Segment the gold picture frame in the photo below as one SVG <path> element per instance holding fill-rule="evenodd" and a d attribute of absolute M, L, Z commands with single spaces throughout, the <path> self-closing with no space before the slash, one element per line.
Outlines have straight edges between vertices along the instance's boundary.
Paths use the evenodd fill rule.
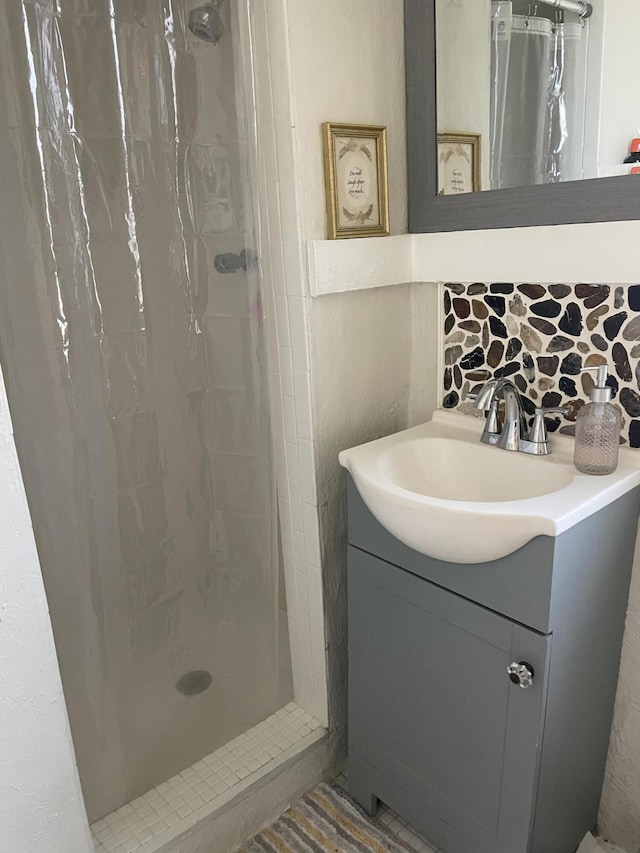
<path fill-rule="evenodd" d="M 382 126 L 328 123 L 322 125 L 328 232 L 328 239 L 337 239 L 389 235 L 388 181 L 386 128 Z"/>
<path fill-rule="evenodd" d="M 480 133 L 462 132 L 444 132 L 437 135 L 438 164 L 438 195 L 450 195 L 481 191 L 481 137 Z"/>

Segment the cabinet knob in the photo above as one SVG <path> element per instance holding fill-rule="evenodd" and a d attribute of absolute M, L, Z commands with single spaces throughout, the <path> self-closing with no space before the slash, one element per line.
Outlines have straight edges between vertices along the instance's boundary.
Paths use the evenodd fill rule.
<path fill-rule="evenodd" d="M 530 664 L 520 661 L 522 662 L 512 662 L 507 668 L 507 672 L 512 683 L 524 689 L 529 687 L 533 684 L 534 670 Z"/>

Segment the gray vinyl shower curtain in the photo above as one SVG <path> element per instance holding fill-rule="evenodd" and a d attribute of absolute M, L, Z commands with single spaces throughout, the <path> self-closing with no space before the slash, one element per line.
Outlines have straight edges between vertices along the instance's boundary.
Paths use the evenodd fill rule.
<path fill-rule="evenodd" d="M 583 149 L 587 71 L 588 25 L 584 22 L 554 22 L 544 17 L 514 14 L 512 3 L 504 0 L 492 0 L 491 131 L 491 189 L 496 189 L 577 180 L 583 177 Z"/>
<path fill-rule="evenodd" d="M 45 581 L 79 768 L 90 819 L 95 820 L 193 763 L 279 708 L 278 570 L 275 498 L 260 287 L 256 271 L 221 277 L 214 271 L 214 253 L 252 246 L 253 219 L 246 193 L 241 122 L 235 110 L 233 45 L 230 34 L 216 46 L 197 41 L 186 31 L 187 4 L 178 0 L 13 0 L 0 4 L 0 350 L 24 479 Z M 186 696 L 175 687 L 182 675 L 207 672 L 212 685 L 199 696 Z"/>

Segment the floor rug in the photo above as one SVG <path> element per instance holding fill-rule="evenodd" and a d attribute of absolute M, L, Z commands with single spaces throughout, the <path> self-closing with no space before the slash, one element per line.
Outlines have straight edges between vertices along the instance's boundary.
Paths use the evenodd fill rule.
<path fill-rule="evenodd" d="M 413 853 L 412 849 L 397 837 L 391 834 L 384 826 L 368 816 L 351 800 L 343 789 L 337 786 L 323 783 L 303 797 L 281 816 L 276 822 L 245 844 L 239 853 Z"/>

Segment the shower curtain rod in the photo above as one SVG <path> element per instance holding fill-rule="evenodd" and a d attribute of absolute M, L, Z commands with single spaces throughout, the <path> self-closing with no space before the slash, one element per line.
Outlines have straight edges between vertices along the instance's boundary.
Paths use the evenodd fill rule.
<path fill-rule="evenodd" d="M 587 2 L 581 2 L 581 0 L 534 0 L 534 2 L 539 2 L 545 5 L 552 6 L 560 10 L 574 12 L 584 19 L 589 18 L 593 12 L 593 8 L 591 4 Z"/>

